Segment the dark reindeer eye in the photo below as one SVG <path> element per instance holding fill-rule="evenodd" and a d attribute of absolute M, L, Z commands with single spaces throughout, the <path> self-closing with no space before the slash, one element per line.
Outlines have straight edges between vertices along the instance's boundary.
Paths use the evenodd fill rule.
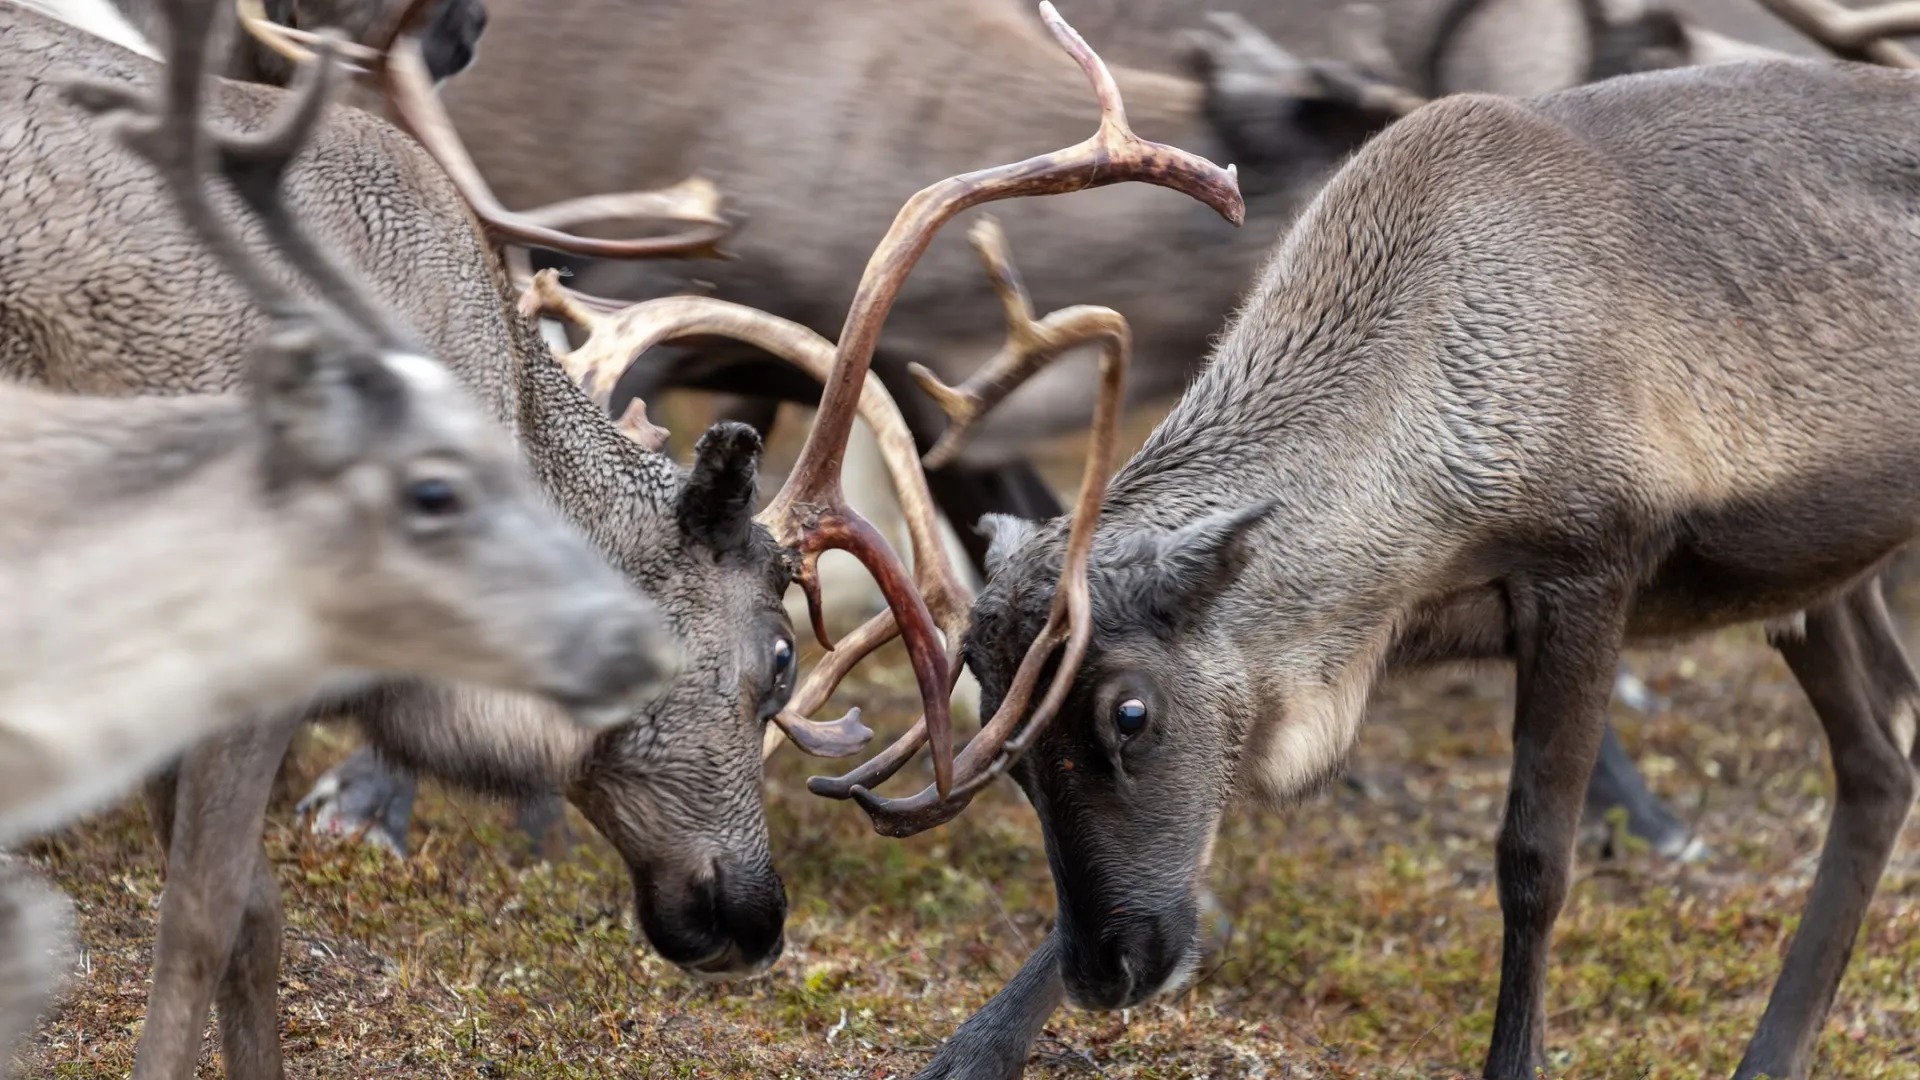
<path fill-rule="evenodd" d="M 1136 735 L 1145 728 L 1148 717 L 1148 708 L 1142 700 L 1135 698 L 1130 698 L 1121 702 L 1115 707 L 1114 720 L 1116 726 L 1121 733 L 1128 736 Z"/>
<path fill-rule="evenodd" d="M 427 479 L 414 482 L 407 490 L 406 496 L 413 511 L 430 516 L 446 516 L 459 512 L 462 508 L 462 501 L 455 487 L 449 482 L 439 479 Z"/>
<path fill-rule="evenodd" d="M 782 637 L 776 641 L 774 648 L 774 670 L 776 678 L 784 677 L 792 668 L 795 660 L 795 649 L 793 643 L 788 639 Z"/>

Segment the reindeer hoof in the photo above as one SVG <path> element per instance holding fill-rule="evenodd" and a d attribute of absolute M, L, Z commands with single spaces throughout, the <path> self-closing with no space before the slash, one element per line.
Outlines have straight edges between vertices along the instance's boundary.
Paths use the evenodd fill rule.
<path fill-rule="evenodd" d="M 415 788 L 411 778 L 397 775 L 377 759 L 369 750 L 362 749 L 322 776 L 296 807 L 296 816 L 316 835 L 359 840 L 404 859 L 408 853 L 406 840 Z"/>

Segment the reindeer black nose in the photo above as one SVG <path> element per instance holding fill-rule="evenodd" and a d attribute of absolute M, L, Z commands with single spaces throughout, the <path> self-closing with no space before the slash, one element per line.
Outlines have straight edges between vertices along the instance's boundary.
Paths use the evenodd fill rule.
<path fill-rule="evenodd" d="M 661 956 L 699 978 L 720 979 L 756 974 L 769 968 L 783 952 L 786 899 L 783 885 L 770 864 L 756 867 L 715 862 L 710 876 L 680 889 L 652 876 L 640 887 L 639 906 L 642 925 L 653 947 Z"/>
<path fill-rule="evenodd" d="M 1068 922 L 1061 923 L 1064 947 L 1061 961 L 1063 980 L 1069 999 L 1080 1007 L 1093 1010 L 1124 1008 L 1140 1004 L 1182 980 L 1198 956 L 1197 917 L 1190 903 L 1152 914 L 1123 913 L 1084 930 Z"/>

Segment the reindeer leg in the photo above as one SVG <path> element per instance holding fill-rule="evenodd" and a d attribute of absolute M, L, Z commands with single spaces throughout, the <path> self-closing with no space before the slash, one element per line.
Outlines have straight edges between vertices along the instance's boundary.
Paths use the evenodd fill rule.
<path fill-rule="evenodd" d="M 1657 853 L 1669 859 L 1688 861 L 1697 857 L 1703 846 L 1687 827 L 1648 788 L 1637 766 L 1620 741 L 1611 722 L 1606 727 L 1596 767 L 1590 779 L 1585 801 L 1586 819 L 1591 824 L 1604 826 L 1604 815 L 1616 807 L 1627 811 L 1627 826 L 1630 833 L 1648 842 Z"/>
<path fill-rule="evenodd" d="M 1507 805 L 1495 852 L 1499 897 L 1505 923 L 1500 984 L 1492 1041 L 1484 1074 L 1490 1080 L 1534 1080 L 1545 1065 L 1546 987 L 1551 931 L 1568 893 L 1584 792 L 1603 738 L 1607 708 L 1622 641 L 1627 600 L 1622 589 L 1611 581 L 1518 582 L 1509 587 L 1515 646 L 1517 697 L 1514 733 L 1515 750 Z"/>
<path fill-rule="evenodd" d="M 1886 609 L 1877 580 L 1871 580 L 1822 607 L 1806 612 L 1805 637 L 1783 636 L 1774 640 L 1817 712 L 1829 741 L 1836 781 L 1836 802 L 1816 876 L 1783 968 L 1757 1031 L 1734 1075 L 1742 1080 L 1763 1075 L 1780 1080 L 1807 1077 L 1816 1042 L 1853 949 L 1856 936 L 1893 846 L 1914 803 L 1916 791 L 1915 722 L 1920 713 L 1920 685 Z"/>
<path fill-rule="evenodd" d="M 206 1018 L 218 984 L 232 972 L 238 947 L 258 947 L 259 941 L 247 933 L 250 914 L 260 930 L 253 897 L 264 861 L 261 838 L 266 808 L 278 766 L 303 715 L 297 710 L 242 726 L 192 749 L 178 769 L 170 814 L 156 815 L 156 824 L 169 824 L 167 878 L 154 954 L 153 987 L 136 1055 L 134 1080 L 189 1080 L 194 1074 Z M 268 1013 L 269 1029 L 250 1037 L 278 1048 L 278 1017 Z M 259 1022 L 257 1007 L 242 1008 L 245 1019 Z M 256 961 L 242 959 L 244 972 L 257 973 Z M 223 1039 L 230 1020 L 223 1016 Z"/>
<path fill-rule="evenodd" d="M 1051 932 L 1006 986 L 961 1025 L 914 1080 L 1019 1080 L 1036 1038 L 1065 996 L 1058 961 L 1059 943 Z"/>
<path fill-rule="evenodd" d="M 72 905 L 63 894 L 38 879 L 27 866 L 0 864 L 0 1067 L 10 1060 L 19 1041 L 33 1025 L 60 982 L 61 972 L 57 946 L 73 939 Z"/>
<path fill-rule="evenodd" d="M 280 889 L 262 849 L 254 849 L 251 883 L 239 931 L 215 994 L 225 1072 L 227 1080 L 282 1080 L 284 1074 L 280 1041 L 277 991 L 284 919 Z"/>

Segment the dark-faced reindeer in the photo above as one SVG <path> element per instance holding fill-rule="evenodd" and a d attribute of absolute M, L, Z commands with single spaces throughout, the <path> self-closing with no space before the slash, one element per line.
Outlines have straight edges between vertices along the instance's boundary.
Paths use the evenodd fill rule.
<path fill-rule="evenodd" d="M 1197 898 L 1221 812 L 1237 794 L 1295 801 L 1339 769 L 1375 681 L 1396 670 L 1459 660 L 1510 659 L 1516 666 L 1515 763 L 1496 858 L 1506 932 L 1487 1077 L 1518 1080 L 1544 1070 L 1549 933 L 1567 893 L 1582 791 L 1600 743 L 1609 683 L 1622 646 L 1762 620 L 1827 728 L 1838 782 L 1834 819 L 1798 933 L 1738 1076 L 1804 1077 L 1863 915 L 1916 792 L 1918 681 L 1883 607 L 1877 569 L 1920 528 L 1910 477 L 1920 453 L 1903 420 L 1920 402 L 1914 377 L 1920 134 L 1905 119 L 1920 100 L 1920 76 L 1870 67 L 1775 59 L 1633 76 L 1528 100 L 1462 94 L 1421 108 L 1358 152 L 1288 232 L 1192 389 L 1112 482 L 1094 536 L 1082 520 L 994 520 L 989 583 L 974 608 L 964 650 L 994 716 L 937 785 L 902 800 L 872 792 L 912 757 L 925 726 L 846 778 L 814 781 L 816 792 L 859 800 L 882 832 L 901 836 L 946 822 L 993 776 L 1011 771 L 1039 812 L 1060 904 L 1055 931 L 983 1024 L 950 1043 L 929 1076 L 1017 1075 L 1029 1040 L 1061 994 L 1095 1009 L 1134 1005 L 1185 982 L 1197 957 Z M 1881 39 L 1916 29 L 1909 8 L 1855 14 L 1810 0 L 1769 0 L 1839 54 L 1912 67 L 1912 55 Z M 1065 638 L 1048 697 L 1028 714 L 1036 677 Z"/>
<path fill-rule="evenodd" d="M 786 903 L 767 845 L 759 786 L 761 727 L 790 690 L 794 647 L 782 605 L 790 560 L 749 517 L 759 441 L 749 428 L 724 426 L 702 440 L 690 473 L 639 442 L 575 387 L 529 321 L 519 316 L 505 271 L 455 190 L 414 142 L 378 120 L 343 108 L 323 117 L 286 175 L 290 201 L 318 242 L 334 249 L 519 440 L 547 497 L 631 580 L 653 597 L 685 653 L 678 676 L 643 709 L 595 737 L 536 699 L 412 681 L 391 682 L 330 705 L 357 718 L 372 741 L 412 767 L 474 788 L 511 794 L 564 791 L 631 865 L 641 926 L 663 956 L 708 976 L 757 970 L 779 955 Z M 119 397 L 239 390 L 247 380 L 246 348 L 267 318 L 196 239 L 167 217 L 165 188 L 59 92 L 76 73 L 141 85 L 161 77 L 156 65 L 56 21 L 0 4 L 0 127 L 10 151 L 0 182 L 7 242 L 0 245 L 0 353 L 7 375 L 58 390 Z M 209 1002 L 217 997 L 229 1076 L 279 1076 L 276 993 L 280 894 L 258 838 L 273 777 L 299 715 L 207 741 L 148 789 L 156 826 L 169 851 L 152 998 L 136 1071 L 143 1077 L 191 1076 Z M 218 82 L 207 91 L 208 122 L 239 132 L 258 132 L 285 96 L 268 88 Z M 488 233 L 564 228 L 579 208 L 528 222 L 483 214 Z M 405 36 L 389 55 L 419 51 Z"/>
<path fill-rule="evenodd" d="M 218 0 L 179 5 L 170 67 L 149 101 L 123 84 L 76 83 L 66 88 L 85 110 L 109 114 L 122 143 L 151 166 L 188 234 L 272 321 L 272 334 L 248 364 L 248 394 L 108 399 L 59 395 L 0 382 L 0 844 L 9 844 L 95 807 L 203 736 L 240 721 L 261 721 L 320 692 L 342 692 L 379 674 L 424 674 L 545 696 L 584 716 L 617 721 L 673 674 L 678 661 L 657 612 L 537 491 L 511 438 L 305 230 L 285 201 L 281 180 L 326 107 L 330 69 L 321 67 L 273 126 L 248 139 L 211 135 L 202 128 L 203 60 Z M 4 1056 L 48 985 L 50 932 L 64 921 L 55 897 L 0 866 L 0 1052 Z M 231 185 L 302 288 L 291 289 L 214 209 L 215 168 Z"/>

